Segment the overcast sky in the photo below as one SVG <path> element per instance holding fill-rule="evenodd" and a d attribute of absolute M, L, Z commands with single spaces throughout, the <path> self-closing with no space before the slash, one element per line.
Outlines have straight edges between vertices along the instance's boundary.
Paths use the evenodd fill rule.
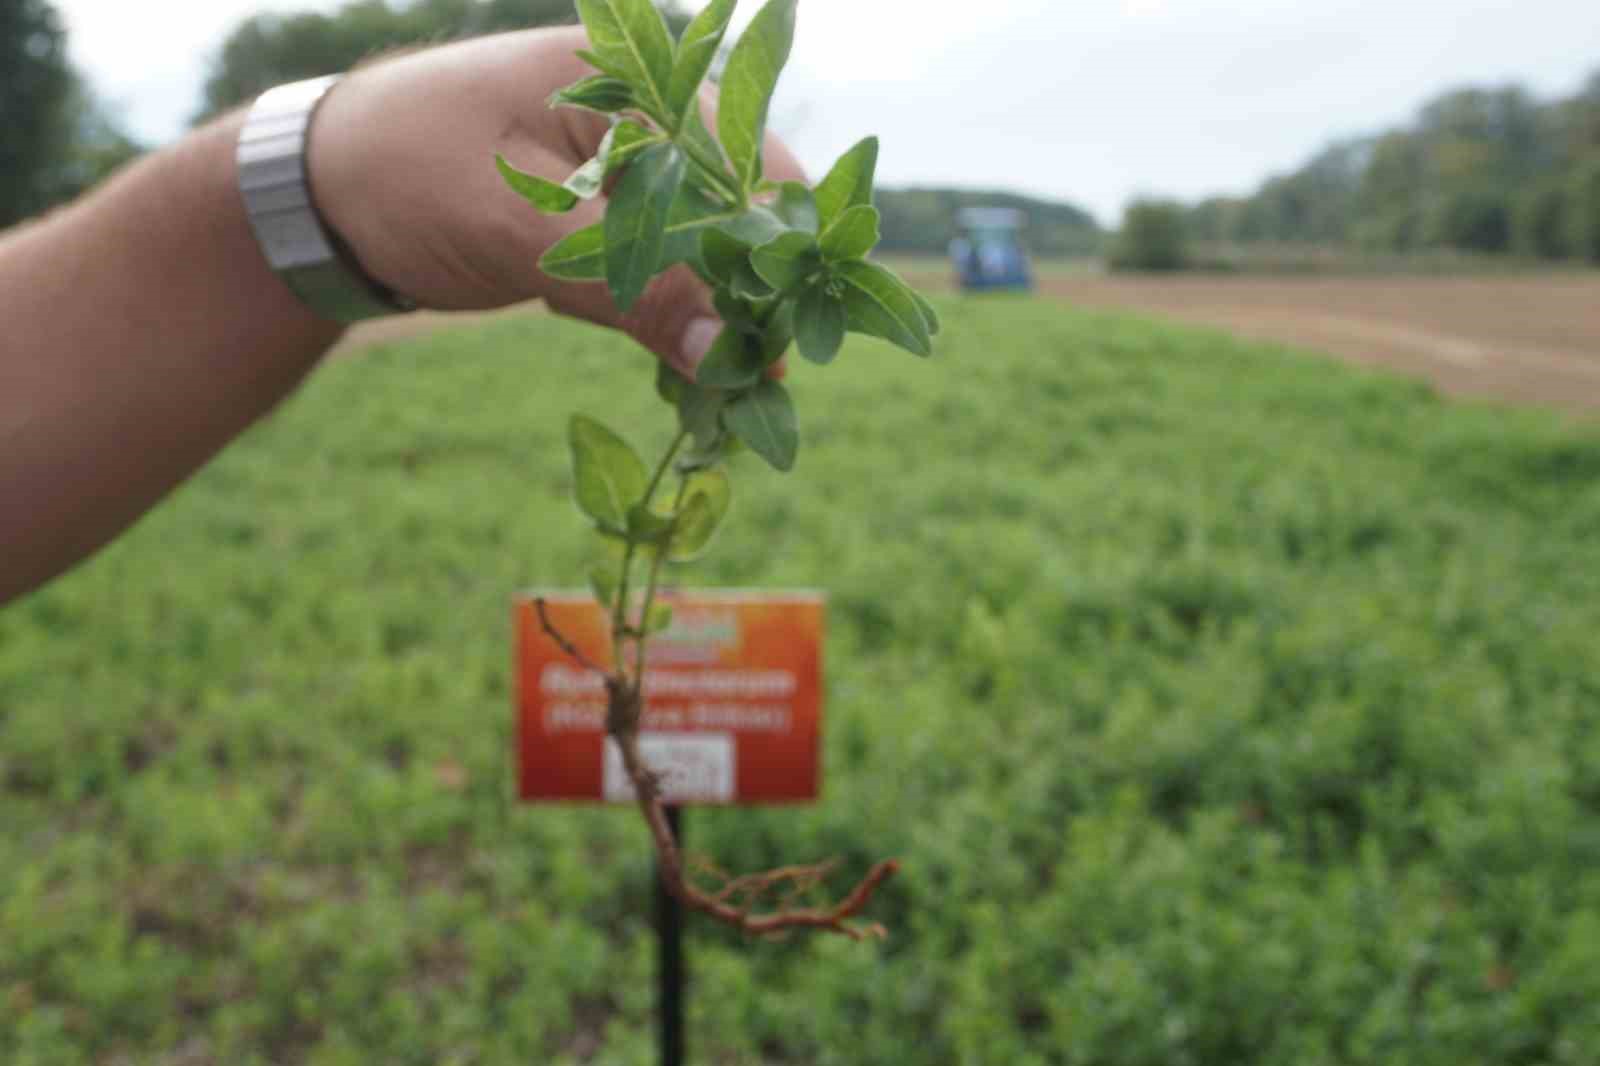
<path fill-rule="evenodd" d="M 1544 96 L 1569 93 L 1600 64 L 1600 18 L 1596 0 L 812 0 L 801 0 L 799 38 L 774 119 L 815 174 L 860 136 L 876 131 L 885 140 L 880 177 L 885 182 L 1009 187 L 1072 200 L 1113 224 L 1129 196 L 1147 193 L 1192 197 L 1248 190 L 1270 173 L 1292 168 L 1331 138 L 1368 132 L 1406 119 L 1429 97 L 1451 85 L 1519 81 Z M 66 16 L 77 62 L 137 135 L 155 143 L 176 137 L 197 105 L 205 67 L 229 28 L 252 11 L 336 8 L 323 0 L 55 0 Z"/>

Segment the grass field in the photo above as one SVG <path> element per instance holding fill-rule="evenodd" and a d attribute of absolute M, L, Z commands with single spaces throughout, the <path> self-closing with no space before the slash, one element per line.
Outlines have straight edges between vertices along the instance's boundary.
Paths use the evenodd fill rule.
<path fill-rule="evenodd" d="M 837 855 L 852 869 L 889 854 L 905 864 L 874 913 L 894 931 L 882 947 L 819 939 L 749 944 L 700 924 L 690 937 L 692 1061 L 722 1064 L 1423 1064 L 1592 1062 L 1600 1034 L 1600 435 L 1544 414 L 1443 403 L 1426 387 L 1214 333 L 1031 301 L 941 301 L 948 331 L 932 364 L 857 341 L 827 375 L 796 367 L 806 446 L 787 481 L 744 463 L 734 517 L 696 583 L 819 586 L 831 593 L 826 801 L 814 810 L 695 812 L 689 842 L 737 868 Z M 650 1063 L 653 1054 L 647 841 L 634 813 L 509 806 L 509 595 L 521 585 L 571 583 L 583 557 L 561 446 L 567 412 L 621 409 L 663 437 L 646 363 L 619 340 L 546 316 L 518 316 L 394 344 L 327 366 L 301 395 L 91 565 L 0 613 L 0 1061 L 11 1063 Z"/>

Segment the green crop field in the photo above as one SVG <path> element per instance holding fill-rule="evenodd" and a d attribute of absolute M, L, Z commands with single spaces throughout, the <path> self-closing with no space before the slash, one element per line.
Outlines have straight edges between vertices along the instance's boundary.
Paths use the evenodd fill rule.
<path fill-rule="evenodd" d="M 805 810 L 692 812 L 689 844 L 738 869 L 839 855 L 849 873 L 890 854 L 905 864 L 873 910 L 893 931 L 882 946 L 821 937 L 750 943 L 701 923 L 691 931 L 690 1052 L 702 1064 L 1425 1064 L 1594 1062 L 1600 1027 L 1600 433 L 1544 414 L 1442 403 L 1426 387 L 1207 332 L 1037 302 L 943 300 L 943 348 L 931 364 L 854 340 L 833 374 L 793 368 L 806 445 L 789 483 L 741 458 L 734 516 L 694 583 L 824 587 L 831 597 L 825 803 Z M 568 498 L 563 426 L 569 411 L 624 409 L 657 447 L 669 428 L 645 358 L 601 331 L 533 314 L 391 345 L 326 367 L 303 393 L 92 564 L 0 613 L 0 1061 L 17 1064 L 653 1062 L 649 855 L 635 812 L 509 804 L 509 597 L 521 585 L 574 583 L 586 541 Z"/>

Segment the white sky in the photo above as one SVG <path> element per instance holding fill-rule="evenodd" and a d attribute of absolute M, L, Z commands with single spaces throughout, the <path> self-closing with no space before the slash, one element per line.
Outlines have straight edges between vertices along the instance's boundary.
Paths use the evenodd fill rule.
<path fill-rule="evenodd" d="M 1113 223 L 1127 199 L 1142 192 L 1184 196 L 1248 190 L 1268 174 L 1295 166 L 1332 138 L 1371 131 L 1407 119 L 1420 103 L 1449 86 L 1517 80 L 1544 96 L 1571 92 L 1600 62 L 1600 11 L 1595 0 L 977 0 L 801 0 L 799 38 L 773 119 L 816 175 L 857 138 L 876 131 L 884 140 L 881 181 L 1014 188 L 1071 200 Z M 76 60 L 137 136 L 157 142 L 174 138 L 196 108 L 207 63 L 232 24 L 258 10 L 335 9 L 336 0 L 55 0 L 67 19 Z M 744 0 L 744 18 L 758 5 Z"/>

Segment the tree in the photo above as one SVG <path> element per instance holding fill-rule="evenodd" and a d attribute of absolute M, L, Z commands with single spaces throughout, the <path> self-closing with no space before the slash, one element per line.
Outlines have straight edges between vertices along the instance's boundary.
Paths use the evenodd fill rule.
<path fill-rule="evenodd" d="M 1187 262 L 1184 210 L 1181 205 L 1173 201 L 1141 200 L 1130 205 L 1125 213 L 1122 228 L 1117 237 L 1111 253 L 1112 269 L 1132 271 L 1169 271 L 1181 269 Z"/>
<path fill-rule="evenodd" d="M 1558 181 L 1550 180 L 1535 186 L 1526 191 L 1517 202 L 1514 219 L 1514 246 L 1520 253 L 1542 259 L 1555 260 L 1565 258 L 1568 253 L 1568 239 L 1566 209 L 1566 188 Z"/>
<path fill-rule="evenodd" d="M 353 0 L 331 15 L 309 12 L 286 15 L 255 15 L 242 23 L 224 40 L 203 90 L 203 101 L 196 123 L 251 100 L 271 87 L 291 81 L 346 71 L 365 59 L 398 47 L 532 27 L 574 22 L 572 0 L 425 0 L 411 5 L 393 6 L 386 0 Z M 688 17 L 674 4 L 665 4 L 668 20 L 675 31 L 681 30 Z"/>
<path fill-rule="evenodd" d="M 69 109 L 71 137 L 64 152 L 60 154 L 47 174 L 44 186 L 51 203 L 69 200 L 86 191 L 141 154 L 145 149 L 123 130 L 81 78 L 76 78 Z"/>
<path fill-rule="evenodd" d="M 1579 165 L 1570 182 L 1567 206 L 1569 248 L 1573 254 L 1592 264 L 1600 264 L 1600 153 L 1596 153 Z"/>
<path fill-rule="evenodd" d="M 66 35 L 55 9 L 45 0 L 0 0 L 0 115 L 4 115 L 5 131 L 0 137 L 0 227 L 8 226 L 46 207 L 51 201 L 48 176 L 71 141 L 75 80 L 66 55 Z"/>
<path fill-rule="evenodd" d="M 1485 185 L 1480 187 L 1454 190 L 1440 197 L 1425 220 L 1424 244 L 1483 253 L 1500 253 L 1509 250 L 1511 238 L 1511 212 L 1509 198 L 1495 188 Z"/>
<path fill-rule="evenodd" d="M 1498 254 L 1514 247 L 1543 258 L 1560 258 L 1590 223 L 1580 207 L 1583 161 L 1600 153 L 1600 76 L 1598 72 L 1568 99 L 1541 102 L 1520 86 L 1457 89 L 1440 95 L 1423 107 L 1410 124 L 1375 137 L 1335 144 L 1292 173 L 1271 177 L 1251 195 L 1232 203 L 1216 198 L 1191 210 L 1192 231 L 1209 240 L 1351 243 L 1371 251 L 1404 252 L 1432 246 Z"/>

